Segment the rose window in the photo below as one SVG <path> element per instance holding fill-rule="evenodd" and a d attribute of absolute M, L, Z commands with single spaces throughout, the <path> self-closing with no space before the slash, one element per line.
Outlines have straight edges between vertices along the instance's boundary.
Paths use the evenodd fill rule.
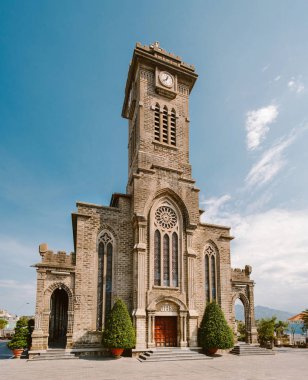
<path fill-rule="evenodd" d="M 177 218 L 175 213 L 170 207 L 166 206 L 161 206 L 156 210 L 155 215 L 155 219 L 158 224 L 162 227 L 166 229 L 168 229 L 172 228 L 176 225 L 177 221 Z"/>

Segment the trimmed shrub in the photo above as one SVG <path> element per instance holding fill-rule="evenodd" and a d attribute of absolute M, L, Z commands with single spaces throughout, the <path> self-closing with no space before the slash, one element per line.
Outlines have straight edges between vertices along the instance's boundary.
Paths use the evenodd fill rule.
<path fill-rule="evenodd" d="M 15 331 L 13 338 L 11 340 L 7 345 L 9 349 L 13 350 L 14 349 L 24 349 L 28 347 L 29 334 L 28 325 L 28 319 L 25 317 L 21 317 L 17 322 L 16 324 Z"/>
<path fill-rule="evenodd" d="M 105 325 L 105 328 L 103 332 L 103 341 L 102 339 L 103 346 L 110 348 L 120 348 L 129 349 L 134 347 L 136 342 L 135 333 L 129 313 L 125 304 L 121 299 L 117 299 L 115 303 L 107 318 Z"/>
<path fill-rule="evenodd" d="M 205 350 L 217 348 L 218 349 L 228 349 L 233 347 L 234 343 L 233 333 L 231 329 L 228 325 L 225 318 L 223 313 L 219 305 L 215 301 L 207 304 L 201 324 L 199 330 L 199 345 L 205 349 Z"/>

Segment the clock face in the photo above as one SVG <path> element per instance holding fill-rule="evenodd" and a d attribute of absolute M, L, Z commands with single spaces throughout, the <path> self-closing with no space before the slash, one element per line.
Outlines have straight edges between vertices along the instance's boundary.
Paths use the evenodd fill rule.
<path fill-rule="evenodd" d="M 163 71 L 159 73 L 159 79 L 163 86 L 170 88 L 173 86 L 174 80 L 172 75 L 167 72 Z"/>

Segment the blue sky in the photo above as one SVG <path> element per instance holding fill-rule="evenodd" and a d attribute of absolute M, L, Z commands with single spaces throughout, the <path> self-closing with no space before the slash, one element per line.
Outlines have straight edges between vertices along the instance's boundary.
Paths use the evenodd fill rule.
<path fill-rule="evenodd" d="M 121 118 L 121 110 L 128 67 L 135 43 L 149 44 L 157 40 L 163 48 L 181 56 L 183 60 L 196 66 L 199 78 L 191 96 L 190 159 L 200 192 L 201 207 L 207 210 L 201 220 L 230 225 L 236 238 L 232 243 L 232 266 L 242 267 L 246 264 L 253 265 L 252 277 L 256 280 L 255 297 L 256 304 L 297 312 L 307 307 L 308 277 L 308 175 L 307 171 L 308 151 L 308 95 L 307 1 L 151 1 L 1 1 L 0 6 L 0 218 L 0 307 L 21 314 L 33 314 L 36 274 L 31 265 L 39 261 L 38 244 L 46 241 L 51 249 L 72 251 L 71 213 L 77 200 L 108 205 L 112 192 L 125 192 L 127 173 L 127 121 Z"/>

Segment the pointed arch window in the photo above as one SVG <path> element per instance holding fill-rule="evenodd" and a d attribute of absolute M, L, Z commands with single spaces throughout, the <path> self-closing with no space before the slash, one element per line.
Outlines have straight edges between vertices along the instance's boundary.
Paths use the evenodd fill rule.
<path fill-rule="evenodd" d="M 217 272 L 216 257 L 216 253 L 213 247 L 209 245 L 205 250 L 204 263 L 204 267 L 205 289 L 205 294 L 206 302 L 209 302 L 217 300 Z"/>
<path fill-rule="evenodd" d="M 161 110 L 160 106 L 157 102 L 154 108 L 154 140 L 160 142 L 171 145 L 176 146 L 176 113 L 174 108 L 172 109 L 170 114 L 169 114 L 167 106 L 164 106 L 162 110 Z"/>
<path fill-rule="evenodd" d="M 174 210 L 170 206 L 165 204 L 156 209 L 154 219 L 155 230 L 154 235 L 154 285 L 168 287 L 179 287 L 179 262 L 180 258 L 179 241 L 179 223 L 178 218 Z"/>
<path fill-rule="evenodd" d="M 112 236 L 109 231 L 105 231 L 100 235 L 98 243 L 98 259 L 97 302 L 97 329 L 100 330 L 102 329 L 106 315 L 110 312 L 112 303 L 112 289 L 113 285 L 112 283 L 113 279 L 112 272 L 114 241 Z"/>

